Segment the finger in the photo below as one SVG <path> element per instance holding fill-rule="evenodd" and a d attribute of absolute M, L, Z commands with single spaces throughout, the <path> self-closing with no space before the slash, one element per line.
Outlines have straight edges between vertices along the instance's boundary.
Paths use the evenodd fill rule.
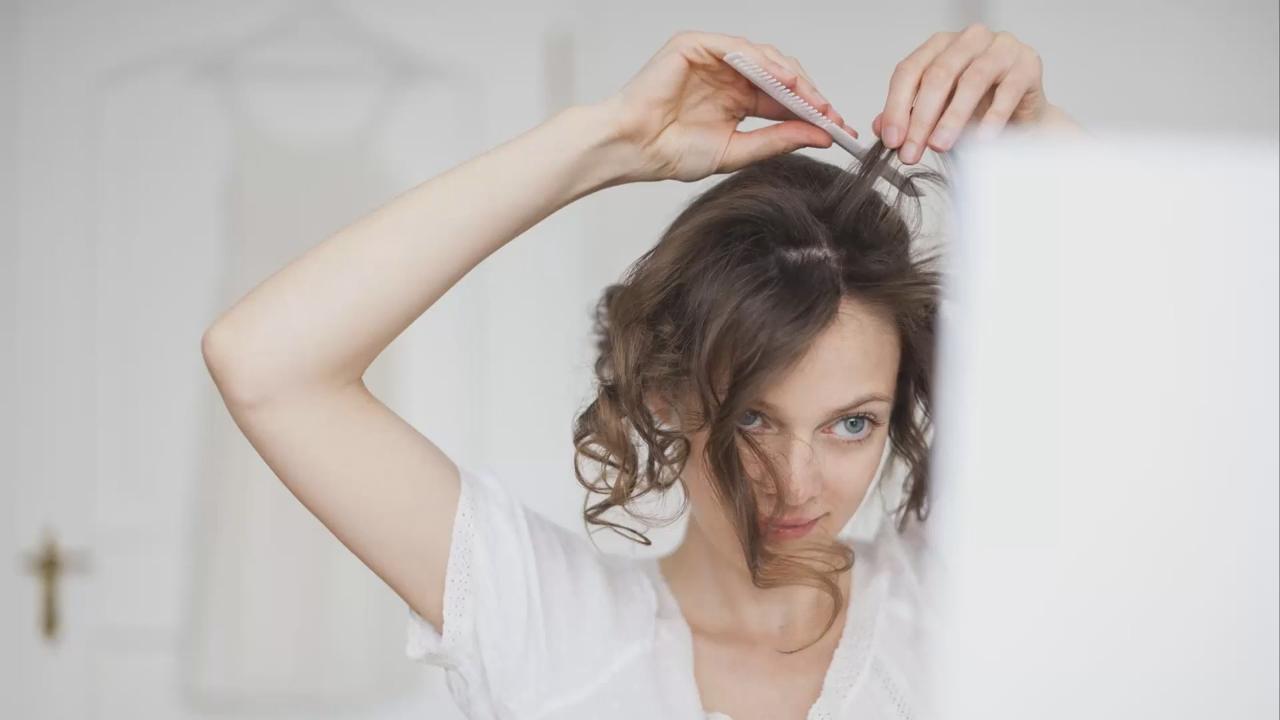
<path fill-rule="evenodd" d="M 883 137 L 881 129 L 883 113 L 878 113 L 871 123 L 872 130 L 877 137 Z"/>
<path fill-rule="evenodd" d="M 718 62 L 727 66 L 723 59 L 723 55 L 733 52 L 739 52 L 773 76 L 789 90 L 804 98 L 808 91 L 801 87 L 803 80 L 797 71 L 768 57 L 758 46 L 742 38 L 729 36 L 729 41 L 720 40 L 723 36 L 710 35 L 709 40 L 705 35 L 695 41 L 708 43 L 704 47 L 713 48 L 712 52 L 719 55 Z M 760 118 L 779 120 L 796 119 L 796 113 L 779 102 L 731 68 L 732 75 L 752 94 L 754 102 L 749 114 Z M 805 98 L 812 104 L 812 98 Z"/>
<path fill-rule="evenodd" d="M 923 154 L 925 144 L 954 89 L 960 76 L 972 62 L 989 48 L 994 39 L 993 33 L 983 25 L 976 23 L 966 28 L 943 52 L 939 53 L 922 74 L 920 86 L 912 107 L 906 137 L 899 152 L 902 161 L 908 163 L 918 162 Z"/>
<path fill-rule="evenodd" d="M 953 95 L 947 107 L 930 133 L 926 142 L 933 149 L 938 152 L 949 150 L 974 114 L 979 104 L 992 88 L 1002 81 L 1014 66 L 1017 58 L 1016 48 L 997 38 L 988 50 L 973 60 L 960 76 Z"/>
<path fill-rule="evenodd" d="M 806 146 L 829 147 L 834 143 L 827 133 L 804 120 L 789 120 L 747 132 L 735 131 L 730 138 L 716 172 L 732 172 L 753 163 L 775 155 L 791 152 Z"/>
<path fill-rule="evenodd" d="M 800 75 L 793 70 L 768 58 L 756 44 L 741 36 L 694 31 L 685 31 L 675 34 L 669 43 L 699 59 L 714 64 L 724 64 L 723 57 L 732 52 L 740 52 L 750 60 L 774 76 L 789 89 L 794 90 Z"/>
<path fill-rule="evenodd" d="M 788 89 L 804 98 L 807 91 L 800 88 L 801 74 L 795 70 L 768 57 L 758 45 L 741 36 L 695 31 L 682 31 L 669 38 L 667 45 L 684 53 L 690 60 L 725 65 L 723 57 L 732 52 L 739 52 L 771 74 Z M 778 102 L 733 70 L 732 75 L 750 90 L 754 102 L 749 114 L 762 118 L 789 121 L 796 117 L 795 113 Z M 856 131 L 846 126 L 849 131 L 856 136 Z M 830 136 L 820 130 L 821 134 L 830 140 Z M 817 98 L 805 98 L 811 102 Z"/>
<path fill-rule="evenodd" d="M 829 114 L 832 105 L 818 90 L 807 74 L 794 59 L 783 55 L 776 47 L 770 44 L 759 44 L 758 47 L 763 54 L 775 63 L 785 66 L 797 74 L 798 78 L 797 86 L 804 92 L 797 92 L 824 115 Z"/>
<path fill-rule="evenodd" d="M 978 134 L 988 137 L 999 133 L 1004 127 L 1021 100 L 1034 83 L 1034 74 L 1024 71 L 1017 71 L 1009 73 L 996 88 L 990 104 L 977 129 Z"/>
<path fill-rule="evenodd" d="M 892 74 L 885 107 L 882 113 L 883 138 L 886 146 L 896 148 L 904 141 L 909 119 L 911 104 L 915 97 L 923 71 L 932 61 L 950 42 L 955 33 L 936 33 L 898 64 Z"/>
<path fill-rule="evenodd" d="M 798 59 L 793 56 L 785 56 L 788 65 L 799 72 L 803 82 L 807 84 L 812 91 L 825 105 L 821 111 L 839 125 L 847 127 L 845 120 L 841 114 L 835 110 L 829 100 L 818 91 L 816 84 L 810 75 L 802 65 Z"/>
<path fill-rule="evenodd" d="M 859 132 L 848 124 L 842 114 L 835 110 L 828 101 L 826 114 L 835 122 L 856 138 L 859 136 Z M 818 92 L 816 86 L 812 78 L 801 64 L 798 59 L 792 56 L 788 56 L 787 59 L 792 67 L 798 70 L 803 78 L 814 88 L 814 92 Z"/>
<path fill-rule="evenodd" d="M 777 120 L 792 120 L 797 119 L 797 113 L 789 108 L 781 104 L 766 93 L 752 85 L 754 104 L 748 112 L 751 116 Z M 858 132 L 847 124 L 841 123 L 842 127 L 854 137 L 858 137 Z"/>
<path fill-rule="evenodd" d="M 858 133 L 847 125 L 842 115 L 836 111 L 828 99 L 817 89 L 816 84 L 811 77 L 795 57 L 783 55 L 775 46 L 768 44 L 763 44 L 758 47 L 770 60 L 787 67 L 798 74 L 797 86 L 795 92 L 807 101 L 821 114 L 827 117 L 850 132 L 856 137 Z"/>
<path fill-rule="evenodd" d="M 768 94 L 752 85 L 754 93 L 754 105 L 749 114 L 756 117 L 777 120 L 789 120 L 796 119 L 796 113 L 789 108 L 781 104 Z"/>
<path fill-rule="evenodd" d="M 752 97 L 752 104 L 748 112 L 750 116 L 776 120 L 791 120 L 797 117 L 797 113 L 781 103 L 733 70 L 734 76 Z M 785 87 L 800 96 L 799 85 L 801 81 L 799 75 L 789 69 L 779 69 L 781 66 L 771 65 L 759 59 L 752 60 L 780 81 Z"/>

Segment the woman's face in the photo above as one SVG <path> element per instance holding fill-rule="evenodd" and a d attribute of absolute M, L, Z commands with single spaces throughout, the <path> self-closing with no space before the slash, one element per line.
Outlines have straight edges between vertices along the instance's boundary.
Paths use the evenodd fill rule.
<path fill-rule="evenodd" d="M 848 523 L 864 498 L 878 468 L 887 438 L 888 422 L 896 384 L 900 350 L 896 330 L 889 320 L 860 301 L 845 299 L 835 322 L 816 341 L 799 363 L 738 421 L 740 426 L 758 440 L 762 450 L 772 456 L 782 486 L 780 495 L 773 494 L 761 465 L 743 442 L 742 456 L 747 475 L 758 480 L 757 499 L 762 514 L 772 512 L 780 502 L 783 515 L 789 520 L 820 518 L 804 540 L 830 540 Z M 719 550 L 735 556 L 740 551 L 732 525 L 713 494 L 703 457 L 707 429 L 690 434 L 691 454 L 682 476 L 690 497 L 691 519 Z"/>

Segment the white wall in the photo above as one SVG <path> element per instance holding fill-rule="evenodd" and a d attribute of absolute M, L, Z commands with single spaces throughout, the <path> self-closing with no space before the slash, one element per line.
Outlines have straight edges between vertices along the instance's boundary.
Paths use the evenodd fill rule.
<path fill-rule="evenodd" d="M 16 124 L 18 11 L 11 3 L 0 3 L 0 408 L 9 408 L 14 406 L 16 377 L 15 304 L 14 299 L 16 246 L 14 235 L 17 225 L 15 219 L 18 176 L 15 160 Z M 15 451 L 18 418 L 13 413 L 0 409 L 0 558 L 18 557 L 20 546 L 30 542 L 30 538 L 18 538 L 13 515 L 15 511 L 17 482 Z M 18 644 L 15 625 L 0 624 L 0 677 L 15 678 L 18 673 Z M 0 681 L 0 717 L 15 717 L 16 695 L 5 691 L 8 683 Z M 0 593 L 0 617 L 14 617 L 19 605 L 13 593 Z M 5 586 L 30 591 L 30 585 L 21 579 Z M 14 572 L 12 563 L 5 572 Z"/>
<path fill-rule="evenodd" d="M 1065 3 L 1042 0 L 986 0 L 985 14 L 992 26 L 1009 30 L 1041 51 L 1045 66 L 1045 85 L 1048 98 L 1072 111 L 1090 128 L 1122 130 L 1142 134 L 1157 130 L 1189 131 L 1221 136 L 1236 134 L 1275 138 L 1280 117 L 1278 94 L 1280 75 L 1277 45 L 1280 40 L 1280 6 L 1270 0 L 1184 0 L 1156 3 L 1133 0 L 1110 2 L 1099 0 Z"/>

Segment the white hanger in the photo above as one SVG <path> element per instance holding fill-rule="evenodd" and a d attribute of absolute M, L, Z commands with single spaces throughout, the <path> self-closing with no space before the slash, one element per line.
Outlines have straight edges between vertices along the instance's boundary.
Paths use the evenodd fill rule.
<path fill-rule="evenodd" d="M 289 10 L 249 36 L 200 55 L 190 68 L 194 73 L 204 75 L 239 74 L 243 72 L 296 75 L 301 74 L 322 74 L 329 76 L 355 71 L 390 73 L 398 77 L 438 73 L 443 69 L 403 47 L 394 39 L 374 30 L 332 0 L 300 0 Z M 325 46 L 341 48 L 374 58 L 376 67 L 371 68 L 367 62 L 346 62 L 335 65 L 331 58 L 318 62 L 305 60 L 308 52 Z"/>

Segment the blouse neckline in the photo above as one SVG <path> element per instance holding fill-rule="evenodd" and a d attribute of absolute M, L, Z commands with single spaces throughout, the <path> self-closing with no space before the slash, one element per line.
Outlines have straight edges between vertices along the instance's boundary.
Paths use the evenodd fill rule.
<path fill-rule="evenodd" d="M 819 695 L 806 713 L 806 720 L 825 720 L 836 717 L 839 709 L 866 673 L 890 578 L 888 573 L 878 571 L 873 545 L 855 542 L 849 535 L 842 533 L 836 539 L 855 548 L 855 557 L 846 605 L 846 620 L 830 663 L 825 674 Z M 646 569 L 677 626 L 680 643 L 697 703 L 706 720 L 734 720 L 726 712 L 705 709 L 693 674 L 693 648 L 692 631 L 671 588 L 661 570 L 658 557 L 648 559 Z"/>

